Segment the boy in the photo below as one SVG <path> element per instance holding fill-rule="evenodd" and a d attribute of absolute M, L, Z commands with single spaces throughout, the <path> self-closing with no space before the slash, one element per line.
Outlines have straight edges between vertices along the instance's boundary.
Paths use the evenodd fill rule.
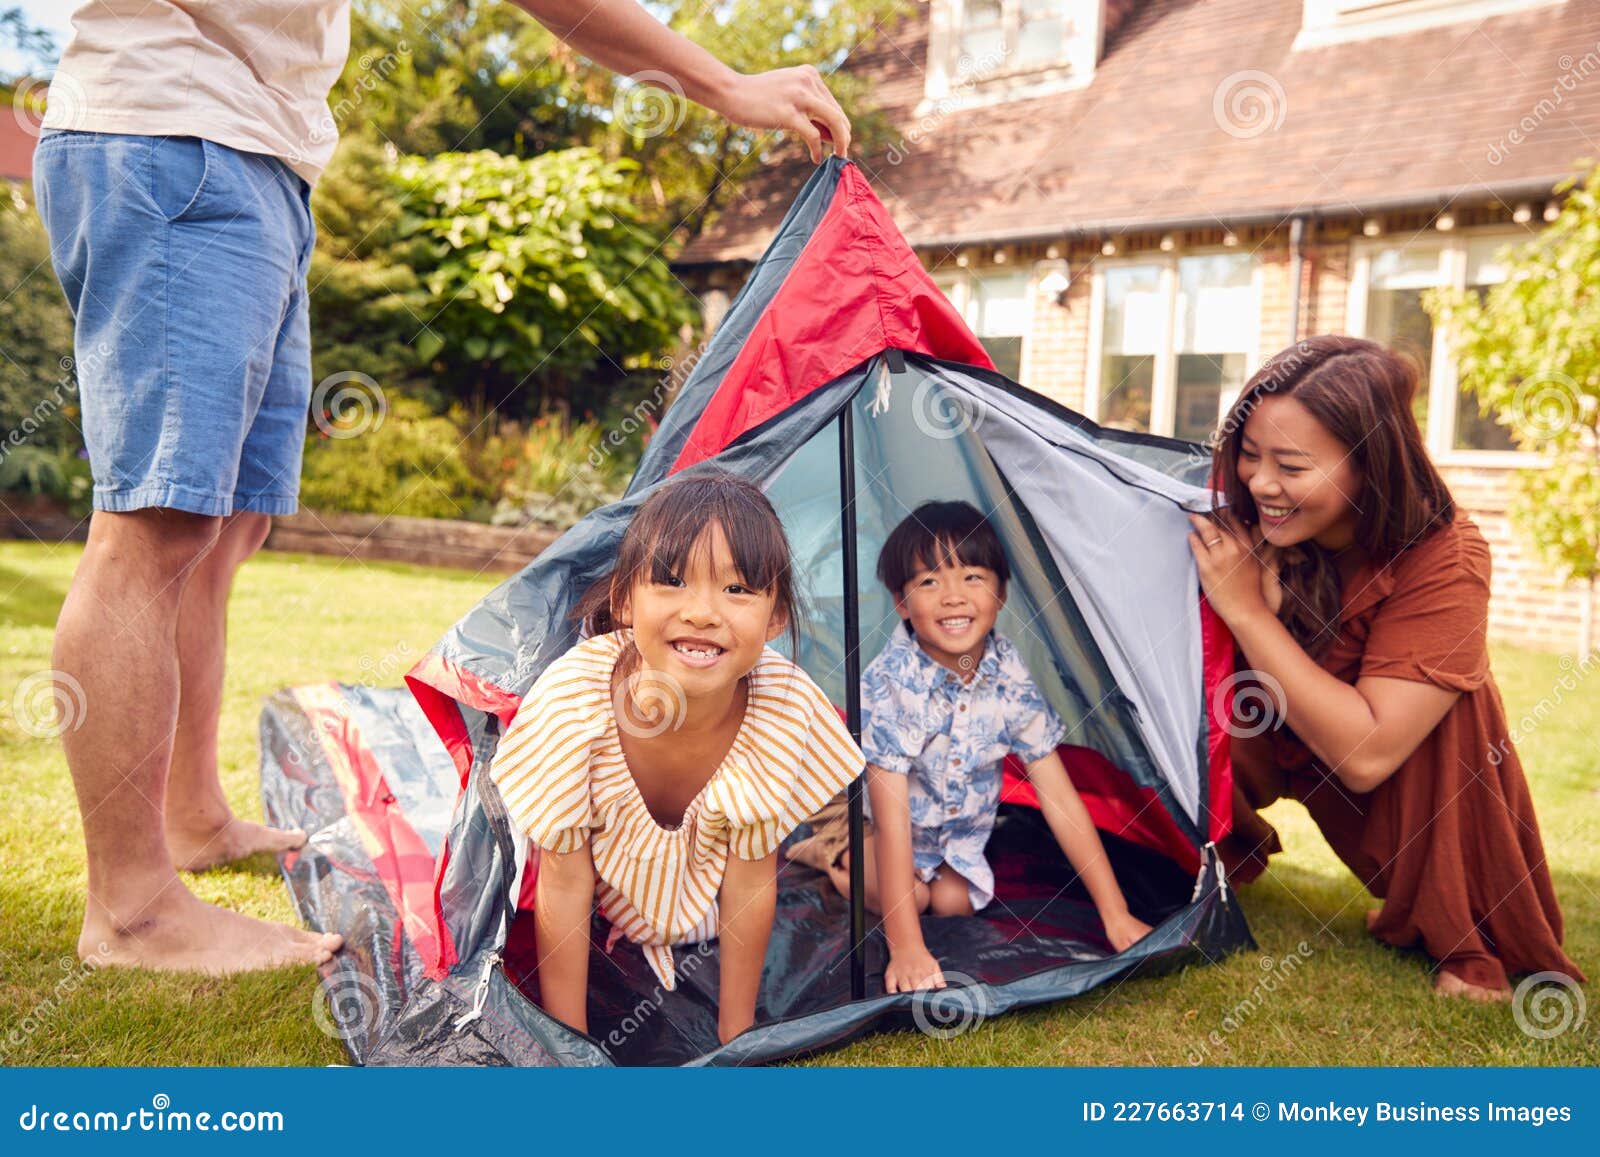
<path fill-rule="evenodd" d="M 878 577 L 892 594 L 903 625 L 863 675 L 863 750 L 867 756 L 868 800 L 875 825 L 866 842 L 865 902 L 882 916 L 890 953 L 884 984 L 888 993 L 945 987 L 942 971 L 923 941 L 919 914 L 970 915 L 993 899 L 993 873 L 983 854 L 997 814 L 1004 756 L 1014 751 L 1024 761 L 1049 827 L 1090 893 L 1112 945 L 1119 952 L 1149 933 L 1150 928 L 1130 914 L 1099 837 L 1055 750 L 1066 728 L 1035 685 L 1013 642 L 993 629 L 1005 601 L 1010 569 L 996 531 L 978 510 L 964 502 L 925 502 L 892 531 L 878 559 Z M 826 869 L 841 894 L 849 895 L 848 853 Z"/>

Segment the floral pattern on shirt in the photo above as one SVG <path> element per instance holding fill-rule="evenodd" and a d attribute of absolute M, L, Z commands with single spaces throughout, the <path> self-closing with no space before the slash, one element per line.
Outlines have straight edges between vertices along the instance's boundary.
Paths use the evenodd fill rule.
<path fill-rule="evenodd" d="M 888 772 L 907 775 L 914 863 L 918 878 L 930 882 L 945 861 L 967 878 L 974 911 L 993 899 L 994 874 L 983 854 L 996 818 L 1005 755 L 1015 753 L 1027 764 L 1052 753 L 1065 735 L 1065 725 L 1040 692 L 1013 642 L 997 631 L 992 632 L 970 683 L 925 654 L 907 627 L 902 627 L 863 673 L 861 746 L 869 762 Z"/>

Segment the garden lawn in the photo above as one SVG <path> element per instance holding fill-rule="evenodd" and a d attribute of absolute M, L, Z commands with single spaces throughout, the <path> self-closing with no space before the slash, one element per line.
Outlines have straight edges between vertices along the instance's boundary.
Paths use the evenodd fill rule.
<path fill-rule="evenodd" d="M 1269 812 L 1288 849 L 1265 877 L 1239 895 L 1261 949 L 1173 976 L 1121 983 L 1074 1000 L 990 1020 L 949 1041 L 908 1033 L 873 1037 L 812 1063 L 947 1065 L 1080 1064 L 1108 1065 L 1579 1064 L 1600 1062 L 1600 1007 L 1588 1009 L 1584 1024 L 1545 1040 L 1522 1031 L 1510 1009 L 1432 997 L 1423 958 L 1381 947 L 1364 934 L 1362 917 L 1372 900 L 1330 852 L 1297 804 L 1280 803 Z M 24 679 L 50 666 L 52 627 L 81 549 L 77 547 L 0 542 L 0 864 L 0 1062 L 15 1065 L 319 1065 L 347 1060 L 342 1047 L 316 1027 L 317 977 L 311 968 L 224 980 L 83 969 L 73 959 L 84 883 L 79 827 L 72 788 L 57 741 L 26 735 L 13 716 L 13 694 Z M 224 783 L 239 813 L 259 818 L 256 730 L 262 699 L 281 686 L 332 679 L 392 682 L 497 580 L 491 576 L 266 552 L 243 569 L 232 601 L 221 748 Z M 1558 682 L 1569 670 L 1554 656 L 1497 647 L 1494 668 L 1513 719 L 1545 706 L 1521 745 L 1566 921 L 1568 952 L 1595 978 L 1600 968 L 1600 670 L 1571 692 Z M 275 863 L 266 857 L 187 879 L 199 896 L 254 915 L 288 921 L 292 911 Z"/>

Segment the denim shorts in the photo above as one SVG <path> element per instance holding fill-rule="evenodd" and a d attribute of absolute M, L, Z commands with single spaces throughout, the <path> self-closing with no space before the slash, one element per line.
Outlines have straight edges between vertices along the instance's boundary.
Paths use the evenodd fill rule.
<path fill-rule="evenodd" d="M 314 237 L 309 185 L 277 158 L 238 151 L 200 138 L 147 136 L 65 130 L 46 133 L 34 154 L 34 186 L 38 208 L 48 233 L 52 263 L 74 314 L 76 372 L 96 510 L 121 512 L 156 506 L 212 516 L 248 511 L 278 514 L 295 512 L 311 382 L 307 278 Z"/>

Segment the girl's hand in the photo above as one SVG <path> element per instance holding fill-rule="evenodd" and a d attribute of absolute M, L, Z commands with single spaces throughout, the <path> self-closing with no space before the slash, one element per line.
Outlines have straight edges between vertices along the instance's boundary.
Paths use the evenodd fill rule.
<path fill-rule="evenodd" d="M 718 1035 L 720 1043 L 725 1044 L 753 1025 L 753 1016 L 740 1016 L 736 1014 L 730 1014 L 725 1008 L 719 1011 Z"/>
<path fill-rule="evenodd" d="M 1193 528 L 1187 539 L 1196 562 L 1201 586 L 1210 604 L 1223 620 L 1231 625 L 1253 613 L 1268 608 L 1263 589 L 1264 568 L 1254 549 L 1247 531 L 1229 514 L 1222 512 L 1211 518 L 1190 513 L 1189 519 Z"/>
<path fill-rule="evenodd" d="M 1121 952 L 1151 933 L 1152 928 L 1124 910 L 1119 914 L 1102 918 L 1108 940 L 1117 952 Z"/>
<path fill-rule="evenodd" d="M 937 959 L 923 947 L 892 953 L 885 974 L 885 989 L 887 993 L 908 992 L 927 989 L 941 989 L 947 986 Z"/>

